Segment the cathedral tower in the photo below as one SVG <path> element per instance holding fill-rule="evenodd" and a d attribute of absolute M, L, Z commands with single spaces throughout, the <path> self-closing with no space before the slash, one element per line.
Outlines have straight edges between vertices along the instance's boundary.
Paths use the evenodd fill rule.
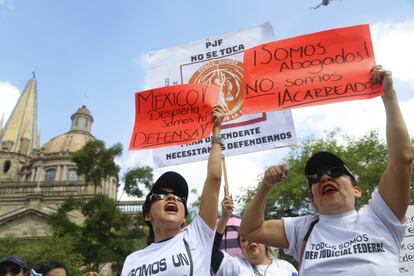
<path fill-rule="evenodd" d="M 9 117 L 5 125 L 1 127 L 0 138 L 0 180 L 21 181 L 22 177 L 21 172 L 26 163 L 34 156 L 35 151 L 39 149 L 39 143 L 40 144 L 38 132 L 37 107 L 37 86 L 35 77 L 28 81 L 28 82 L 15 107 Z"/>

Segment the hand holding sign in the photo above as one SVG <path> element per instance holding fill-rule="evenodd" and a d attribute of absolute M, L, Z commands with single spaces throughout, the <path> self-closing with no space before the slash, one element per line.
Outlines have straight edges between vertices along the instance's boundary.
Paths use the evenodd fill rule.
<path fill-rule="evenodd" d="M 252 113 L 314 105 L 357 99 L 367 99 L 384 94 L 382 88 L 379 84 L 375 84 L 369 80 L 369 73 L 375 62 L 368 24 L 320 32 L 260 45 L 245 51 L 244 62 L 245 91 L 243 107 L 243 113 Z"/>
<path fill-rule="evenodd" d="M 153 89 L 137 93 L 135 99 L 136 106 L 135 125 L 129 148 L 130 150 L 155 148 L 174 145 L 181 145 L 193 142 L 209 136 L 213 128 L 212 115 L 212 107 L 217 104 L 219 92 L 219 87 L 214 85 L 190 84 L 192 85 L 178 85 Z"/>
<path fill-rule="evenodd" d="M 215 128 L 221 128 L 226 112 L 228 112 L 228 108 L 222 105 L 218 105 L 214 107 L 212 111 L 212 118 L 214 125 Z"/>

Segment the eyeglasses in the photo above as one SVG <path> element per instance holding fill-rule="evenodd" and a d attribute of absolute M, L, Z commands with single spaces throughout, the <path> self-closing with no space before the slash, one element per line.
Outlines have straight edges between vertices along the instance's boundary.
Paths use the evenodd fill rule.
<path fill-rule="evenodd" d="M 20 267 L 16 265 L 12 265 L 14 266 L 7 266 L 2 268 L 0 272 L 0 276 L 3 276 L 7 274 L 8 273 L 12 273 L 14 275 L 18 275 L 23 269 Z"/>
<path fill-rule="evenodd" d="M 186 200 L 185 199 L 185 198 L 179 196 L 172 193 L 167 192 L 163 192 L 161 193 L 153 193 L 151 196 L 151 201 L 155 199 L 158 200 L 163 200 L 169 197 L 170 196 L 172 196 L 175 200 L 180 202 L 184 204 Z"/>
<path fill-rule="evenodd" d="M 319 182 L 324 174 L 326 174 L 330 177 L 335 178 L 342 176 L 345 172 L 344 168 L 342 167 L 329 167 L 320 170 L 316 173 L 311 175 L 306 175 L 307 181 L 308 179 L 309 184 L 315 184 Z"/>

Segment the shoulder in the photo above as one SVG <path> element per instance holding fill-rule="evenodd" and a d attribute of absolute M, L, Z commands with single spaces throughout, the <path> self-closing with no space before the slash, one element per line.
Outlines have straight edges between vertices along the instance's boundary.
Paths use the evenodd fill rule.
<path fill-rule="evenodd" d="M 289 248 L 284 252 L 287 254 L 292 255 L 295 259 L 299 259 L 300 249 L 301 245 L 304 239 L 312 230 L 313 226 L 319 219 L 319 215 L 309 215 L 307 216 L 295 217 L 287 218 L 283 218 L 284 228 L 289 245 Z"/>
<path fill-rule="evenodd" d="M 214 238 L 214 233 L 216 232 L 211 229 L 210 228 L 198 214 L 192 221 L 192 222 L 183 229 L 183 232 L 188 231 L 193 232 L 191 231 L 202 232 L 212 233 Z"/>
<path fill-rule="evenodd" d="M 144 252 L 148 250 L 148 248 L 150 245 L 140 250 L 135 251 L 128 255 L 126 259 L 128 260 L 129 259 L 134 258 L 141 255 L 142 254 L 146 253 Z"/>
<path fill-rule="evenodd" d="M 307 216 L 289 217 L 283 217 L 282 219 L 285 226 L 285 227 L 288 226 L 295 228 L 301 228 L 305 227 L 307 229 L 311 224 L 312 223 L 320 219 L 318 215 L 305 215 Z"/>
<path fill-rule="evenodd" d="M 297 272 L 296 268 L 289 262 L 281 259 L 278 259 L 273 261 L 277 264 L 277 267 L 281 267 L 286 269 L 287 270 L 294 272 Z"/>
<path fill-rule="evenodd" d="M 136 251 L 132 253 L 127 256 L 124 262 L 124 269 L 128 269 L 128 267 L 135 263 L 137 259 L 142 259 L 142 257 L 146 255 L 147 250 L 148 246 L 146 248 L 139 250 Z"/>

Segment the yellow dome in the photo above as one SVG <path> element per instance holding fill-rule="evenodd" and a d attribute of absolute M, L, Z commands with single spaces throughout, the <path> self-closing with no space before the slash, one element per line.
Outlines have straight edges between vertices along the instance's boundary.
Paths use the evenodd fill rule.
<path fill-rule="evenodd" d="M 47 143 L 42 147 L 44 154 L 48 155 L 52 154 L 69 153 L 75 152 L 79 150 L 89 141 L 95 139 L 89 132 L 76 130 L 72 130 L 62 135 L 53 138 Z"/>

